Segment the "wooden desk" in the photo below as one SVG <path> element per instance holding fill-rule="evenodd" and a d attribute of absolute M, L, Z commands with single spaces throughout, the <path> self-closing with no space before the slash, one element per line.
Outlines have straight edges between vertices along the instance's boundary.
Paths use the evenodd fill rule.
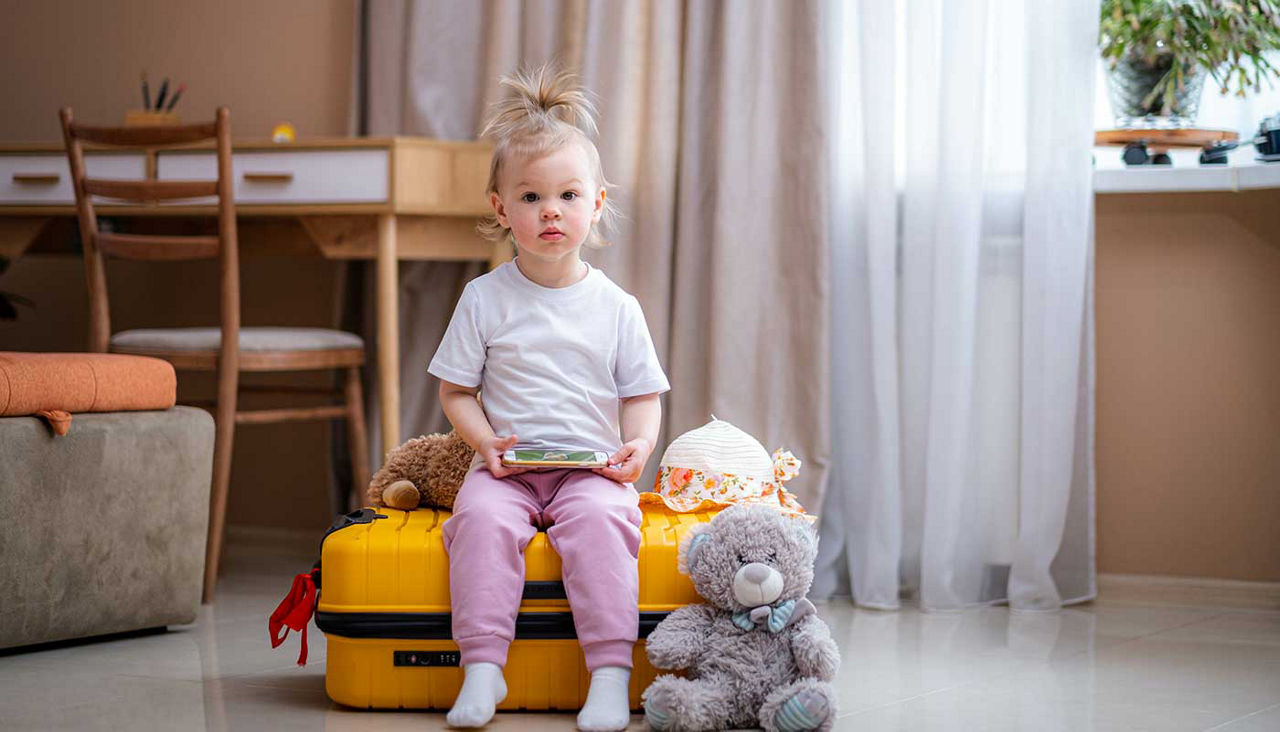
<path fill-rule="evenodd" d="M 484 193 L 492 148 L 486 144 L 399 137 L 299 141 L 285 144 L 256 141 L 237 142 L 232 146 L 240 251 L 319 255 L 333 259 L 370 259 L 376 261 L 377 355 L 383 453 L 400 442 L 397 260 L 488 261 L 494 265 L 510 257 L 508 247 L 484 241 L 474 230 L 479 217 L 491 211 Z M 0 257 L 17 258 L 56 220 L 76 217 L 68 165 L 61 143 L 0 146 Z M 86 151 L 89 175 L 108 178 L 211 179 L 217 176 L 213 149 L 208 145 L 140 152 Z M 175 204 L 121 205 L 94 202 L 100 217 L 125 217 L 141 231 L 163 219 L 198 219 L 215 215 L 215 207 L 199 200 Z"/>

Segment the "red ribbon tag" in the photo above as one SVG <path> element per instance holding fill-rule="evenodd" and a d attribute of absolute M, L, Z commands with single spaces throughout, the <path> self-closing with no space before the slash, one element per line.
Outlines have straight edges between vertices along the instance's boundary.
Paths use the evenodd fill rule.
<path fill-rule="evenodd" d="M 289 593 L 270 616 L 268 622 L 272 648 L 280 646 L 286 638 L 290 629 L 301 632 L 301 648 L 297 662 L 299 666 L 305 666 L 308 652 L 307 639 L 307 627 L 314 611 L 316 599 L 316 589 L 311 573 L 304 573 L 295 576 Z"/>

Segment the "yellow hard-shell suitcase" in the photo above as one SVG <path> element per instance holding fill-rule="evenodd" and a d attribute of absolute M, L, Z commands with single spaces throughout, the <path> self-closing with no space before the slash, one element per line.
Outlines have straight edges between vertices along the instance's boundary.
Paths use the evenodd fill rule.
<path fill-rule="evenodd" d="M 425 509 L 407 512 L 378 507 L 341 516 L 323 539 L 319 572 L 314 573 L 319 591 L 315 623 L 327 636 L 326 690 L 335 702 L 358 708 L 449 709 L 463 681 L 456 644 L 451 639 L 449 568 L 441 528 L 449 512 Z M 560 578 L 560 560 L 541 531 L 525 548 L 526 585 L 504 674 L 509 693 L 499 709 L 576 710 L 584 704 L 589 679 Z M 701 601 L 688 578 L 677 572 L 677 548 L 690 527 L 710 520 L 716 512 L 674 513 L 661 506 L 644 505 L 639 566 L 640 639 L 634 651 L 630 690 L 630 707 L 640 709 L 640 695 L 657 673 L 647 661 L 643 639 L 669 612 L 681 606 Z"/>

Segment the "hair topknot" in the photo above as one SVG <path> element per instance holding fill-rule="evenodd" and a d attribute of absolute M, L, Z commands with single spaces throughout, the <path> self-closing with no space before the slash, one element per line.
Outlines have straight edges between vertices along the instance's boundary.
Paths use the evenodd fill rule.
<path fill-rule="evenodd" d="M 536 68 L 526 69 L 502 78 L 501 85 L 505 91 L 504 98 L 492 106 L 481 136 L 491 138 L 495 143 L 486 193 L 498 194 L 500 181 L 506 161 L 540 156 L 569 144 L 580 144 L 586 152 L 596 184 L 607 190 L 612 185 L 605 179 L 599 153 L 591 139 L 596 133 L 596 109 L 572 72 L 547 64 Z M 602 233 L 611 230 L 619 214 L 611 197 L 605 197 L 599 221 L 590 229 L 585 243 L 592 248 L 607 245 Z M 478 230 L 485 237 L 496 241 L 510 238 L 510 231 L 491 214 L 480 223 Z"/>
<path fill-rule="evenodd" d="M 482 135 L 501 141 L 522 136 L 555 133 L 559 123 L 567 124 L 588 135 L 594 136 L 596 132 L 595 108 L 585 92 L 578 85 L 576 75 L 567 70 L 558 70 L 549 64 L 535 69 L 527 69 L 503 78 L 500 83 L 509 93 L 493 106 Z"/>

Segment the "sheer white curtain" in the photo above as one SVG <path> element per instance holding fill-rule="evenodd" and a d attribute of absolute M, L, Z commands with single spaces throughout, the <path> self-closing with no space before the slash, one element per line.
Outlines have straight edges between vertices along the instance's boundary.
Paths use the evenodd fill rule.
<path fill-rule="evenodd" d="M 1091 163 L 1098 2 L 1094 0 L 850 0 L 830 4 L 828 84 L 833 98 L 831 175 L 833 472 L 821 514 L 822 551 L 814 593 L 819 598 L 848 591 L 861 606 L 890 609 L 913 596 L 924 610 L 946 610 L 1007 600 L 1015 609 L 1046 610 L 1094 596 L 1092 416 L 1093 392 Z"/>

